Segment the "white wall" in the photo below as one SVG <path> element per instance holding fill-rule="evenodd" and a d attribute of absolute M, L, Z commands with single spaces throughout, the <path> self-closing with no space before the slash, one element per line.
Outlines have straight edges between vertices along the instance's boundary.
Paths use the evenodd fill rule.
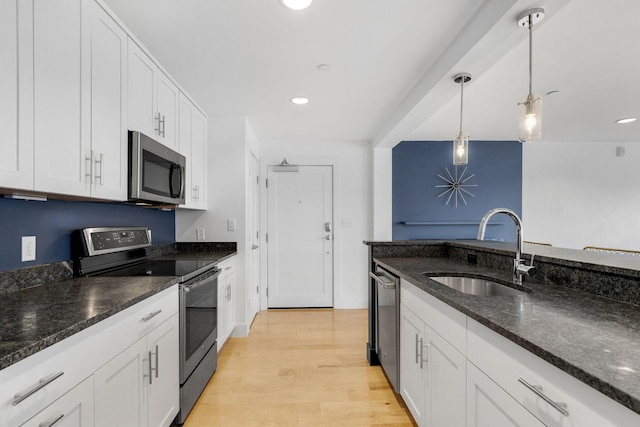
<path fill-rule="evenodd" d="M 554 246 L 581 249 L 585 246 L 595 246 L 636 250 L 640 250 L 640 145 L 636 143 L 546 142 L 536 142 L 523 146 L 523 216 L 525 240 L 550 243 Z M 616 146 L 623 146 L 626 151 L 624 157 L 616 157 Z"/>
<path fill-rule="evenodd" d="M 369 142 L 352 142 L 348 141 L 315 143 L 304 141 L 289 142 L 277 141 L 261 141 L 261 175 L 266 176 L 267 165 L 279 164 L 285 156 L 290 163 L 307 164 L 334 164 L 334 170 L 334 244 L 334 308 L 366 308 L 368 297 L 367 291 L 368 251 L 362 241 L 370 239 L 372 226 L 371 201 L 371 178 L 372 150 Z M 262 229 L 266 229 L 266 195 L 263 191 L 261 198 Z M 342 219 L 352 219 L 351 227 L 342 227 Z M 266 250 L 261 252 L 263 257 L 263 278 L 265 273 Z"/>
<path fill-rule="evenodd" d="M 237 326 L 234 334 L 247 335 L 250 321 L 247 317 L 248 313 L 247 285 L 248 269 L 247 254 L 248 250 L 247 219 L 251 217 L 247 211 L 248 195 L 248 158 L 250 150 L 259 155 L 258 141 L 245 116 L 214 116 L 208 118 L 208 160 L 207 211 L 198 211 L 178 210 L 176 214 L 176 241 L 196 241 L 196 227 L 205 229 L 206 241 L 225 242 L 237 242 L 236 277 L 235 319 Z M 227 219 L 236 219 L 236 231 L 227 231 Z"/>

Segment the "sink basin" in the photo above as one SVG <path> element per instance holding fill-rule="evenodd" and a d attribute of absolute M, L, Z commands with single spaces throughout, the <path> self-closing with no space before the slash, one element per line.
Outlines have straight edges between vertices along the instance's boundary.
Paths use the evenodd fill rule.
<path fill-rule="evenodd" d="M 465 277 L 447 276 L 429 276 L 429 278 L 458 291 L 467 294 L 479 296 L 503 296 L 526 295 L 526 292 L 515 289 L 486 279 Z"/>

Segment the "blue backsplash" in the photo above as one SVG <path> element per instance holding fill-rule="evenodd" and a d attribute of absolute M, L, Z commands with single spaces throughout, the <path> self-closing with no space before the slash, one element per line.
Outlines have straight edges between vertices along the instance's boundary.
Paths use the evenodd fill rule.
<path fill-rule="evenodd" d="M 392 173 L 393 209 L 393 240 L 432 239 L 476 239 L 479 220 L 488 210 L 498 207 L 510 208 L 521 216 L 522 196 L 522 144 L 515 141 L 469 141 L 469 165 L 458 167 L 458 176 L 464 172 L 463 180 L 474 175 L 463 184 L 476 186 L 463 187 L 475 196 L 463 193 L 467 205 L 458 197 L 458 208 L 455 207 L 455 196 L 446 204 L 449 194 L 437 197 L 448 189 L 435 186 L 448 184 L 437 175 L 448 177 L 446 167 L 455 176 L 455 168 L 452 164 L 452 141 L 404 141 L 393 149 L 393 168 Z M 515 241 L 515 225 L 506 215 L 497 215 L 490 222 L 485 239 L 507 241 Z M 407 225 L 406 222 L 429 223 L 424 225 Z"/>
<path fill-rule="evenodd" d="M 175 241 L 175 212 L 143 208 L 130 205 L 111 203 L 49 200 L 45 202 L 4 199 L 0 198 L 0 271 L 67 260 L 71 259 L 70 237 L 73 230 L 89 227 L 102 226 L 146 226 L 152 230 L 152 239 L 154 244 L 161 244 Z M 36 236 L 36 261 L 21 262 L 21 236 Z"/>

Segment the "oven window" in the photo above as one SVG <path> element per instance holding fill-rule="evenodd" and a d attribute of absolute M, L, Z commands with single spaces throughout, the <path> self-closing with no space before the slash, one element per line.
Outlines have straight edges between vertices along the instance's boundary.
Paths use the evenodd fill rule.
<path fill-rule="evenodd" d="M 190 291 L 185 293 L 185 343 L 186 359 L 188 360 L 198 349 L 211 334 L 217 332 L 217 278 L 212 279 L 206 279 L 190 286 Z"/>

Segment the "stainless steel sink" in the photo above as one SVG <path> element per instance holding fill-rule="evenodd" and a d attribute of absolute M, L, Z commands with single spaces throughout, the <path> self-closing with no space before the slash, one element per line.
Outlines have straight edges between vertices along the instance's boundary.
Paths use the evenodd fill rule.
<path fill-rule="evenodd" d="M 502 296 L 525 295 L 527 293 L 486 279 L 466 277 L 448 276 L 427 276 L 431 279 L 460 292 L 467 294 L 479 296 Z"/>

